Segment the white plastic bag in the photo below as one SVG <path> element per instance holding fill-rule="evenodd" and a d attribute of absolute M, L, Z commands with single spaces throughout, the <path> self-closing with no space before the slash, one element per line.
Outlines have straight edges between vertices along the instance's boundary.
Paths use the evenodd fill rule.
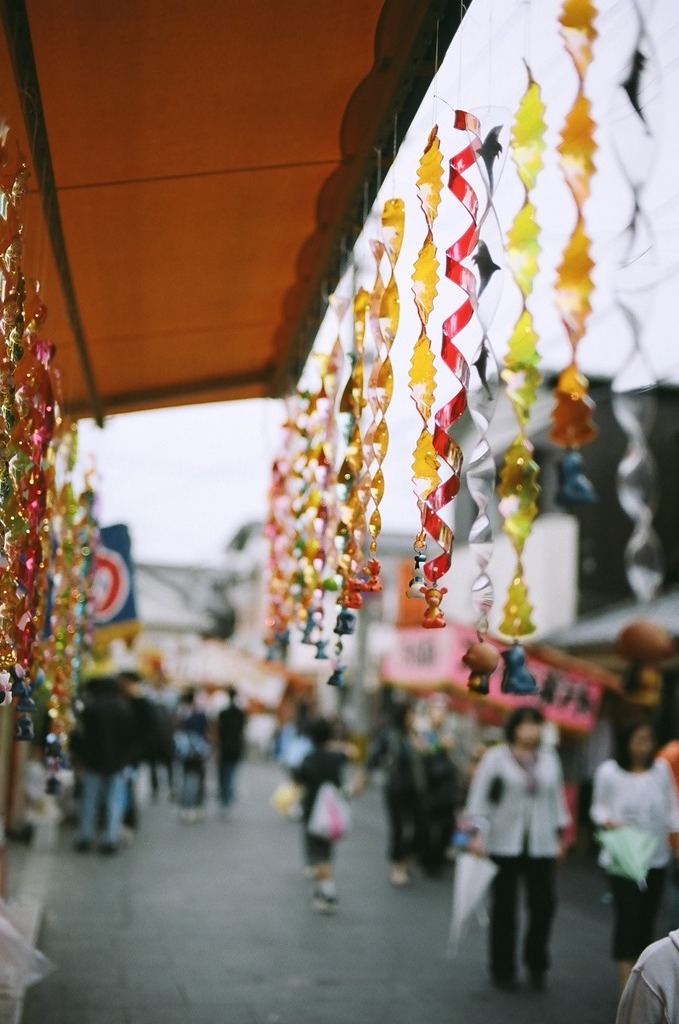
<path fill-rule="evenodd" d="M 24 936 L 13 921 L 11 909 L 0 899 L 0 990 L 12 995 L 21 995 L 25 988 L 40 981 L 55 968 L 51 961 L 36 949 Z"/>
<path fill-rule="evenodd" d="M 319 787 L 307 826 L 307 831 L 312 835 L 334 842 L 344 837 L 350 828 L 351 813 L 349 803 L 339 789 L 333 783 L 325 782 Z"/>

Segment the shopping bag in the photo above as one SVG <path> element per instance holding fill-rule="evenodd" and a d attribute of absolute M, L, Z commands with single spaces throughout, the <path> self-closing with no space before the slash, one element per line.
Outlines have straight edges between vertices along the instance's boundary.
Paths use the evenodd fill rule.
<path fill-rule="evenodd" d="M 336 785 L 326 782 L 319 787 L 312 809 L 307 826 L 309 834 L 334 842 L 344 837 L 349 829 L 351 815 L 349 803 Z"/>
<path fill-rule="evenodd" d="M 657 846 L 657 841 L 653 835 L 634 825 L 625 825 L 610 829 L 601 829 L 596 834 L 596 838 L 607 854 L 605 867 L 609 873 L 628 878 L 636 882 L 642 892 L 646 890 L 646 877 Z"/>
<path fill-rule="evenodd" d="M 33 946 L 16 925 L 10 907 L 0 899 L 0 995 L 22 996 L 25 988 L 40 981 L 55 968 L 53 963 Z"/>

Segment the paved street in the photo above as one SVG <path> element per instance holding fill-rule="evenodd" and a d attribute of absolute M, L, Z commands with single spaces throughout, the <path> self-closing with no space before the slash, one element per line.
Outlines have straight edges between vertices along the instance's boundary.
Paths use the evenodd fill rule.
<path fill-rule="evenodd" d="M 241 776 L 240 803 L 229 822 L 220 820 L 212 803 L 205 822 L 181 824 L 167 800 L 145 807 L 140 833 L 117 858 L 71 851 L 72 829 L 64 827 L 51 869 L 40 947 L 55 963 L 58 970 L 27 993 L 23 1024 L 408 1024 L 545 1024 L 613 1024 L 616 1001 L 614 973 L 609 957 L 610 908 L 602 902 L 603 882 L 593 864 L 569 860 L 560 873 L 560 902 L 553 942 L 554 965 L 548 992 L 505 994 L 491 989 L 487 982 L 484 934 L 475 923 L 455 960 L 447 956 L 452 870 L 442 879 L 418 878 L 407 891 L 389 887 L 384 855 L 386 830 L 378 787 L 369 789 L 355 805 L 354 830 L 338 851 L 339 913 L 334 917 L 317 916 L 310 908 L 310 882 L 302 877 L 299 826 L 275 813 L 267 802 L 282 774 L 273 764 L 247 763 Z"/>

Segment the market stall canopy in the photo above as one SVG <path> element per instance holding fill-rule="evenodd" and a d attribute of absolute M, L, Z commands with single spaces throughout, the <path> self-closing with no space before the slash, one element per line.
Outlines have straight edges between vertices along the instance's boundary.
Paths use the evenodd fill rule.
<path fill-rule="evenodd" d="M 399 109 L 414 110 L 436 69 L 431 54 L 448 43 L 460 18 L 434 0 L 304 0 L 291 4 L 265 0 L 244 4 L 207 0 L 193 6 L 179 0 L 151 0 L 114 6 L 82 0 L 2 0 L 3 29 L 0 41 L 0 125 L 5 119 L 31 169 L 31 190 L 23 205 L 26 272 L 40 281 L 48 313 L 45 332 L 57 344 L 66 411 L 76 417 L 210 401 L 281 395 L 296 383 L 320 318 L 323 292 L 339 274 L 343 239 L 347 247 L 365 198 L 367 176 L 375 176 L 376 152 L 399 141 L 408 125 L 394 123 Z"/>

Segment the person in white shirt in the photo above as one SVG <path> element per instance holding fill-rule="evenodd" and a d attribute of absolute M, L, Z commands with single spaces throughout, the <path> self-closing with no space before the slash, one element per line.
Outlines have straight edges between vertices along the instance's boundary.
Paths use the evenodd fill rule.
<path fill-rule="evenodd" d="M 654 926 L 662 898 L 667 867 L 673 849 L 679 855 L 679 804 L 668 764 L 655 758 L 657 745 L 652 726 L 645 720 L 636 720 L 623 729 L 619 737 L 616 757 L 603 762 L 595 772 L 592 804 L 590 812 L 593 822 L 602 829 L 611 829 L 624 825 L 634 825 L 653 836 L 656 841 L 655 852 L 651 860 L 644 889 L 631 879 L 610 872 L 609 879 L 614 902 L 615 914 L 612 951 L 617 967 L 621 990 L 625 986 L 635 961 L 653 939 Z M 599 862 L 607 868 L 608 858 L 603 852 Z"/>
<path fill-rule="evenodd" d="M 532 988 L 543 989 L 546 972 L 550 965 L 548 943 L 556 905 L 555 862 L 564 852 L 563 835 L 570 818 L 565 799 L 561 764 L 556 752 L 542 743 L 543 715 L 535 706 L 522 706 L 511 712 L 505 726 L 505 742 L 488 749 L 479 762 L 470 787 L 464 817 L 475 833 L 469 844 L 470 851 L 482 855 L 487 853 L 499 868 L 491 892 L 490 969 L 493 984 L 509 991 L 517 988 L 516 965 L 518 888 L 521 877 L 526 882 L 528 925 L 523 948 L 523 958 Z"/>
<path fill-rule="evenodd" d="M 634 966 L 622 993 L 616 1018 L 616 1024 L 672 1024 L 679 1019 L 679 930 L 674 930 L 662 939 L 652 944 L 644 950 Z"/>

